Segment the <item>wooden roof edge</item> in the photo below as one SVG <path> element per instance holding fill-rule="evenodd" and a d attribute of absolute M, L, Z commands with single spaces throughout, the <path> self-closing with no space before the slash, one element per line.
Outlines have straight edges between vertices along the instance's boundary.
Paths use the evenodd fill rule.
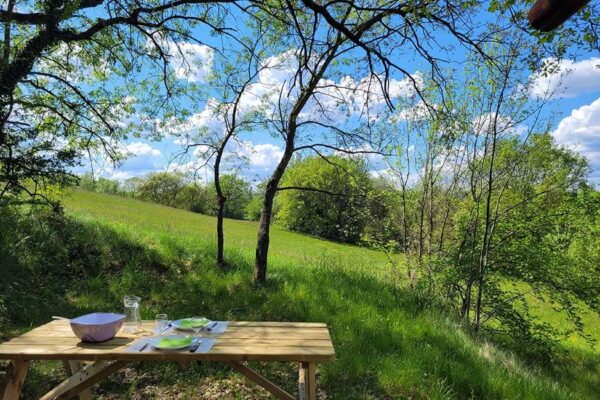
<path fill-rule="evenodd" d="M 589 3 L 589 0 L 537 0 L 528 12 L 528 19 L 531 26 L 535 29 L 545 32 L 549 32 L 557 28 L 561 25 L 582 8 Z"/>

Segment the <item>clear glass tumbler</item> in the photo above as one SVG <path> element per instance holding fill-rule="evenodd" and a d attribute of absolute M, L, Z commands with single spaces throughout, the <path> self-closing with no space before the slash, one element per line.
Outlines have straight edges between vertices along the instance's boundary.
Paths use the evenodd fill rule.
<path fill-rule="evenodd" d="M 157 314 L 155 317 L 155 323 L 154 334 L 157 335 L 162 335 L 166 330 L 166 328 L 168 324 L 168 318 L 167 314 Z"/>

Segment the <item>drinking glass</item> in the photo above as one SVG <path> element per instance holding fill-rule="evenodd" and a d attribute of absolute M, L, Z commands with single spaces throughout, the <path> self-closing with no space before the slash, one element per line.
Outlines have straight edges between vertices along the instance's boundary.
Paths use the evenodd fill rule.
<path fill-rule="evenodd" d="M 201 336 L 199 334 L 203 327 L 202 323 L 206 320 L 202 317 L 193 317 L 189 320 L 191 320 L 191 327 L 195 334 L 195 340 L 199 340 Z"/>
<path fill-rule="evenodd" d="M 157 314 L 155 317 L 155 329 L 154 331 L 155 335 L 160 335 L 164 332 L 166 327 L 167 327 L 168 322 L 168 318 L 167 314 Z"/>

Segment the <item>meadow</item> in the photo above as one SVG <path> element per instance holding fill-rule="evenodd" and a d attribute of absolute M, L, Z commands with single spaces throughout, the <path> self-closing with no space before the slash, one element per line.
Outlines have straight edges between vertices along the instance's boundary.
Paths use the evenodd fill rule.
<path fill-rule="evenodd" d="M 481 337 L 474 339 L 444 306 L 406 287 L 405 271 L 379 251 L 339 244 L 273 228 L 267 285 L 259 288 L 252 287 L 251 275 L 256 233 L 256 223 L 230 220 L 225 221 L 227 270 L 221 271 L 214 267 L 214 218 L 130 199 L 89 192 L 77 191 L 64 195 L 65 221 L 46 214 L 12 219 L 6 215 L 4 235 L 22 235 L 11 253 L 13 258 L 3 266 L 15 280 L 3 305 L 6 315 L 0 326 L 3 340 L 49 320 L 51 315 L 71 316 L 90 311 L 120 311 L 124 294 L 135 294 L 142 297 L 142 317 L 151 319 L 160 311 L 173 318 L 199 314 L 215 319 L 325 322 L 329 325 L 336 352 L 336 360 L 318 367 L 319 399 L 596 399 L 600 392 L 600 358 L 597 347 L 575 337 L 563 344 L 569 351 L 552 365 L 526 359 Z M 196 398 L 215 399 L 269 398 L 266 392 L 248 383 L 222 364 L 197 364 L 185 369 L 177 364 L 134 364 L 94 388 L 94 394 L 101 399 L 133 398 L 138 399 Z M 35 363 L 26 383 L 26 398 L 35 398 L 63 378 L 62 366 L 54 362 Z M 257 369 L 296 394 L 296 366 L 284 363 L 280 365 L 255 364 Z M 539 316 L 559 322 L 562 317 L 547 304 L 538 303 Z M 600 338 L 598 318 L 589 318 L 588 332 Z"/>

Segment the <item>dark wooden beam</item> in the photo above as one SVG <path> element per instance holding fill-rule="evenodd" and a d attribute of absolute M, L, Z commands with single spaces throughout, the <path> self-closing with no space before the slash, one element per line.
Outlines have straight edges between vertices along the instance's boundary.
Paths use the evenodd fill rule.
<path fill-rule="evenodd" d="M 554 30 L 566 21 L 574 14 L 585 6 L 590 0 L 537 0 L 528 13 L 528 20 L 532 27 L 543 32 L 548 32 Z"/>

